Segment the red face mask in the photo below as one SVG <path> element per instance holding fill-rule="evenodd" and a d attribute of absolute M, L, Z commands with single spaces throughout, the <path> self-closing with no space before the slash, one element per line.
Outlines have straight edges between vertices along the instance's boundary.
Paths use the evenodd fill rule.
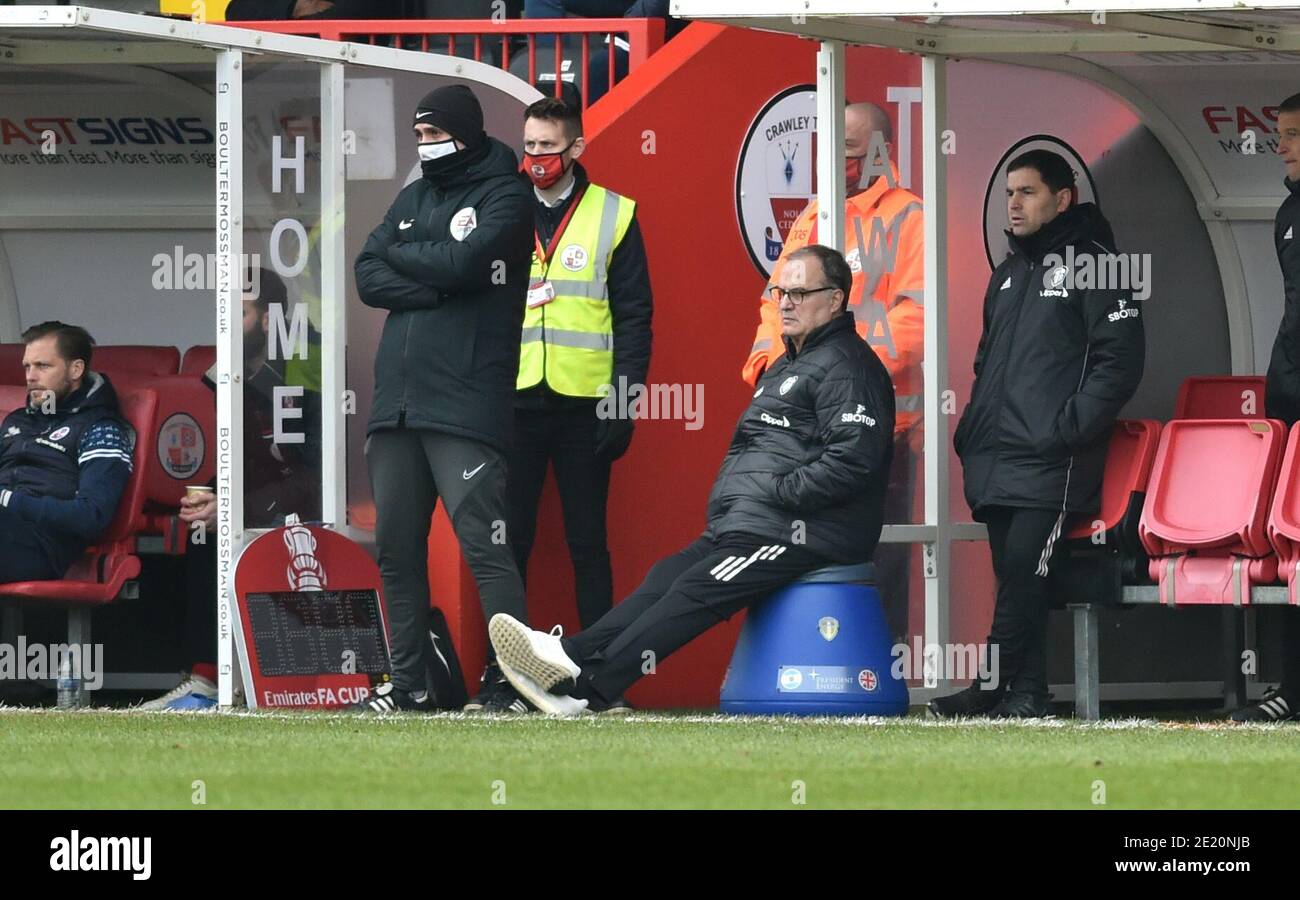
<path fill-rule="evenodd" d="M 521 168 L 538 188 L 543 189 L 550 187 L 559 181 L 567 169 L 562 156 L 574 145 L 572 143 L 561 151 L 545 154 L 536 154 L 524 153 Z"/>
<path fill-rule="evenodd" d="M 846 187 L 851 190 L 859 186 L 863 170 L 863 161 L 864 157 L 846 157 L 845 163 Z"/>

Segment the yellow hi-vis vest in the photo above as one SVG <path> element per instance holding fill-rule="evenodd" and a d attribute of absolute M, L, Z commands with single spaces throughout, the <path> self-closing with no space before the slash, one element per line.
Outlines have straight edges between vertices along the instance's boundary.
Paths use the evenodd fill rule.
<path fill-rule="evenodd" d="M 597 398 L 603 396 L 602 386 L 611 384 L 613 361 L 613 326 L 608 294 L 607 275 L 610 258 L 626 233 L 635 209 L 635 201 L 594 184 L 589 184 L 567 224 L 549 263 L 544 263 L 534 251 L 530 274 L 530 286 L 549 280 L 556 297 L 544 305 L 526 309 L 523 324 L 517 389 L 524 390 L 544 381 L 555 392 L 566 396 Z"/>

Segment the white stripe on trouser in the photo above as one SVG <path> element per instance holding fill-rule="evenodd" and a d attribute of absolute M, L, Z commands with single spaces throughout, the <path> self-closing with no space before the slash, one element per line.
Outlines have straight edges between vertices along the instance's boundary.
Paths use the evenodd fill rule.
<path fill-rule="evenodd" d="M 741 557 L 730 556 L 725 560 L 714 567 L 709 573 L 713 575 L 717 575 L 719 571 L 736 561 L 743 558 Z"/>
<path fill-rule="evenodd" d="M 1048 577 L 1048 562 L 1052 554 L 1054 544 L 1060 536 L 1066 512 L 1062 511 L 1059 515 L 1048 537 L 1036 570 L 1037 575 L 1044 578 Z"/>
<path fill-rule="evenodd" d="M 730 557 L 722 563 L 712 569 L 710 574 L 720 581 L 729 581 L 755 561 L 761 560 L 774 559 L 783 553 L 786 547 L 778 545 L 765 545 L 748 557 Z"/>

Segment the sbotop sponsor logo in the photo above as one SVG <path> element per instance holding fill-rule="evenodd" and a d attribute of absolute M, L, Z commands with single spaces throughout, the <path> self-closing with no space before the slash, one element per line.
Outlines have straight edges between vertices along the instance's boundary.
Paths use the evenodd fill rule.
<path fill-rule="evenodd" d="M 1115 290 L 1132 292 L 1132 300 L 1124 302 L 1127 314 L 1118 318 L 1137 318 L 1141 311 L 1130 304 L 1134 301 L 1141 302 L 1150 297 L 1151 253 L 1075 253 L 1074 246 L 1069 246 L 1064 254 L 1052 253 L 1044 257 L 1043 264 L 1045 268 L 1040 296 L 1066 299 L 1072 292 L 1092 290 Z"/>
<path fill-rule="evenodd" d="M 103 644 L 57 644 L 27 643 L 25 636 L 19 636 L 16 643 L 0 643 L 0 680 L 29 681 L 54 680 L 68 674 L 80 677 L 85 688 L 89 690 L 98 690 L 103 684 Z"/>
<path fill-rule="evenodd" d="M 601 398 L 597 404 L 596 414 L 598 419 L 655 419 L 684 421 L 685 431 L 699 431 L 704 425 L 704 384 L 667 384 L 659 383 L 648 385 L 629 383 L 625 376 L 619 376 L 617 384 L 601 385 Z"/>
<path fill-rule="evenodd" d="M 920 636 L 914 636 L 910 644 L 903 643 L 895 644 L 891 650 L 892 659 L 891 674 L 892 678 L 921 681 L 929 685 L 941 680 L 957 680 L 978 679 L 985 690 L 996 690 L 1000 682 L 999 649 L 998 644 L 968 643 L 924 644 Z"/>
<path fill-rule="evenodd" d="M 148 880 L 151 876 L 151 837 L 98 837 L 81 834 L 73 829 L 68 837 L 60 836 L 50 840 L 51 853 L 49 864 L 52 871 L 61 872 L 96 871 L 130 872 L 134 881 Z"/>

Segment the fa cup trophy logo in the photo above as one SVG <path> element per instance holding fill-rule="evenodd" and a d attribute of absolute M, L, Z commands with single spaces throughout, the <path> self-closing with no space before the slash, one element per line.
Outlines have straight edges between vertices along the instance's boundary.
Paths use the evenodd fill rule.
<path fill-rule="evenodd" d="M 308 528 L 300 524 L 296 515 L 287 517 L 283 538 L 290 555 L 290 561 L 286 573 L 292 591 L 318 591 L 323 590 L 327 582 L 326 574 L 315 554 L 317 541 Z"/>

